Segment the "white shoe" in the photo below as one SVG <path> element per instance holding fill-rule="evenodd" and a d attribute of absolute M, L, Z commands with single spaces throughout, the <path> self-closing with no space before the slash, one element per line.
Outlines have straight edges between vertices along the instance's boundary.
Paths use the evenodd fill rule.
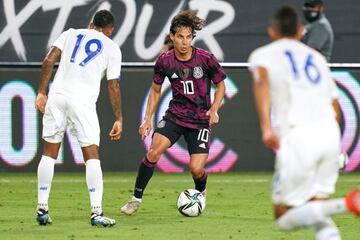
<path fill-rule="evenodd" d="M 200 193 L 204 196 L 205 200 L 206 199 L 207 195 L 207 189 L 205 189 L 205 190 Z"/>
<path fill-rule="evenodd" d="M 121 208 L 121 213 L 123 213 L 127 215 L 131 215 L 133 214 L 139 209 L 140 205 L 141 202 L 136 200 L 131 199 L 133 200 L 130 201 L 122 207 Z"/>

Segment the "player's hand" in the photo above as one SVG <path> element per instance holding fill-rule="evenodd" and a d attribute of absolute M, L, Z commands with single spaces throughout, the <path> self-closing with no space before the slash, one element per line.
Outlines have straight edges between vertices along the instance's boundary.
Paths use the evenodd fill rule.
<path fill-rule="evenodd" d="M 121 138 L 122 128 L 122 121 L 118 120 L 117 119 L 114 123 L 112 128 L 109 134 L 110 139 L 114 141 L 116 141 L 120 139 Z"/>
<path fill-rule="evenodd" d="M 46 104 L 47 102 L 47 96 L 45 94 L 39 93 L 38 94 L 36 98 L 35 105 L 35 106 L 40 112 L 44 113 Z"/>
<path fill-rule="evenodd" d="M 209 116 L 209 126 L 211 126 L 218 123 L 219 121 L 219 116 L 216 111 L 214 111 L 211 109 L 207 111 L 206 115 Z"/>
<path fill-rule="evenodd" d="M 279 139 L 279 138 L 275 132 L 271 129 L 267 130 L 265 130 L 262 135 L 262 140 L 265 146 L 270 149 L 278 150 L 280 146 Z"/>
<path fill-rule="evenodd" d="M 149 120 L 144 120 L 142 124 L 140 125 L 139 130 L 140 131 L 138 131 L 140 135 L 142 140 L 144 140 L 149 134 L 152 128 L 151 123 Z"/>

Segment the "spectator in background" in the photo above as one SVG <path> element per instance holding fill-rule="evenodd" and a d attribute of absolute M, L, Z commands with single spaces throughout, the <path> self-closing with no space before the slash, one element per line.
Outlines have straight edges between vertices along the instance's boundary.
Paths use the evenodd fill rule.
<path fill-rule="evenodd" d="M 301 40 L 306 44 L 311 47 L 315 49 L 325 56 L 328 62 L 330 61 L 333 47 L 334 36 L 332 28 L 328 20 L 324 14 L 324 9 L 323 0 L 305 0 L 303 8 L 304 17 L 308 23 L 305 27 L 305 30 Z"/>

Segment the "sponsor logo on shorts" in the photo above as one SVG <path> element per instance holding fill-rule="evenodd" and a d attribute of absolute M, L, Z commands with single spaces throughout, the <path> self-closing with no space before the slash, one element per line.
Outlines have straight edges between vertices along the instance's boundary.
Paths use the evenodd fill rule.
<path fill-rule="evenodd" d="M 199 143 L 199 147 L 205 149 L 206 149 L 206 144 L 205 143 L 201 143 L 200 145 Z"/>

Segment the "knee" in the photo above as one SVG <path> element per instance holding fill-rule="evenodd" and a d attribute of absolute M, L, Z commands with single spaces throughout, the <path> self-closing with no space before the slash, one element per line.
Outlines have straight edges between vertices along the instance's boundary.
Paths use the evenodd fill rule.
<path fill-rule="evenodd" d="M 292 224 L 289 223 L 289 219 L 286 216 L 288 209 L 287 207 L 280 205 L 275 205 L 274 208 L 274 213 L 276 226 L 281 230 L 285 230 L 288 231 L 293 230 Z"/>
<path fill-rule="evenodd" d="M 161 154 L 158 150 L 150 148 L 150 149 L 147 154 L 147 156 L 146 154 L 148 160 L 153 163 L 154 163 L 158 162 L 159 158 L 160 160 Z"/>
<path fill-rule="evenodd" d="M 198 179 L 202 177 L 204 173 L 204 169 L 202 167 L 196 166 L 191 166 L 190 164 L 190 170 L 192 175 L 194 179 Z"/>
<path fill-rule="evenodd" d="M 275 220 L 276 225 L 278 228 L 278 229 L 286 231 L 290 231 L 294 229 L 294 227 L 290 224 L 289 223 L 286 219 L 287 218 L 281 217 L 280 217 Z"/>

